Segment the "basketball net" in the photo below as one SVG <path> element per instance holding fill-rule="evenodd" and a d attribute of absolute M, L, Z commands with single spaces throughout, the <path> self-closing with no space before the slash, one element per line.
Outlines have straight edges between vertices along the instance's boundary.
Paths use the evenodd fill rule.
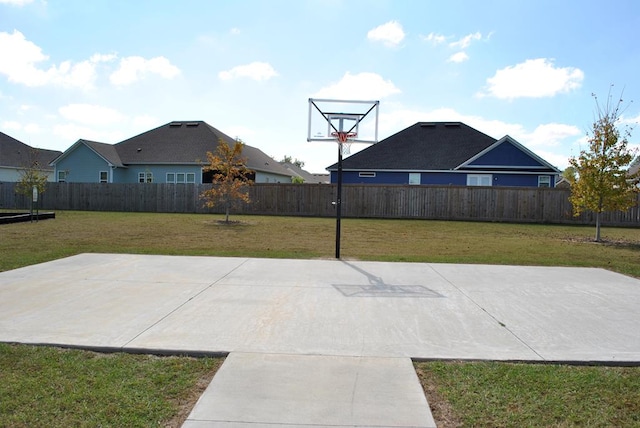
<path fill-rule="evenodd" d="M 352 142 L 350 139 L 358 135 L 356 132 L 332 132 L 331 135 L 336 138 L 341 149 L 343 154 L 346 155 L 350 154 L 350 149 Z"/>

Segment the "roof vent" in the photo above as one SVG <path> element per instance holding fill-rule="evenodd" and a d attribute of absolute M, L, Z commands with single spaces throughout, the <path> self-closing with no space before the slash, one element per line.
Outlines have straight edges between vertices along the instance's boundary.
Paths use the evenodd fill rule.
<path fill-rule="evenodd" d="M 422 127 L 435 127 L 436 125 L 436 123 L 430 122 L 424 122 L 419 125 Z"/>
<path fill-rule="evenodd" d="M 188 127 L 196 127 L 200 124 L 197 122 L 187 122 L 186 125 Z"/>
<path fill-rule="evenodd" d="M 142 150 L 142 148 L 137 148 L 137 152 L 141 152 Z"/>
<path fill-rule="evenodd" d="M 445 123 L 445 127 L 460 127 L 460 122 L 451 122 L 449 123 Z"/>
<path fill-rule="evenodd" d="M 172 122 L 168 125 L 171 127 L 180 127 L 182 126 L 182 122 L 180 122 L 174 121 L 176 122 Z"/>

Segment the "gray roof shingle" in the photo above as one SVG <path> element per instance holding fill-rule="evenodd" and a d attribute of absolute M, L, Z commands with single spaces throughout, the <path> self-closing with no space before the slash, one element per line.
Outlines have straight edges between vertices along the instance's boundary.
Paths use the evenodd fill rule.
<path fill-rule="evenodd" d="M 42 149 L 34 148 L 15 139 L 0 131 L 0 166 L 18 168 L 23 168 L 30 167 L 33 162 L 37 162 L 40 169 L 45 170 L 52 170 L 48 163 L 59 156 L 62 152 L 54 150 Z"/>
<path fill-rule="evenodd" d="M 483 150 L 494 144 L 497 140 L 460 122 L 419 122 L 343 160 L 343 170 L 413 170 L 417 171 L 434 170 L 452 170 Z M 337 163 L 327 168 L 331 170 L 337 169 Z"/>
<path fill-rule="evenodd" d="M 114 146 L 123 164 L 198 164 L 207 160 L 206 155 L 208 151 L 215 153 L 220 138 L 231 146 L 235 143 L 235 139 L 222 132 L 203 121 L 174 121 L 161 126 L 123 141 Z M 243 149 L 242 156 L 247 159 L 247 167 L 253 170 L 289 176 L 292 175 L 276 161 L 257 148 L 245 144 Z"/>

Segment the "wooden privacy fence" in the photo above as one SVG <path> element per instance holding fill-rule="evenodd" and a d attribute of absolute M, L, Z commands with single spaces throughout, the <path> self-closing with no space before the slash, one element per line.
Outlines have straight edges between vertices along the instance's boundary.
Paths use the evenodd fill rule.
<path fill-rule="evenodd" d="M 343 217 L 362 218 L 405 218 L 516 222 L 593 224 L 595 218 L 591 212 L 573 218 L 568 189 L 492 187 L 381 185 L 343 185 Z M 224 208 L 205 209 L 199 195 L 212 185 L 178 184 L 154 184 L 48 183 L 46 192 L 40 195 L 39 208 L 45 210 L 136 211 L 145 212 L 198 213 L 222 213 Z M 232 213 L 245 214 L 335 217 L 336 186 L 323 184 L 257 184 L 249 188 L 252 203 L 236 209 Z M 30 199 L 14 192 L 15 183 L 0 182 L 0 209 L 29 209 Z M 603 215 L 603 225 L 640 226 L 640 196 L 635 207 L 625 212 L 607 213 Z"/>

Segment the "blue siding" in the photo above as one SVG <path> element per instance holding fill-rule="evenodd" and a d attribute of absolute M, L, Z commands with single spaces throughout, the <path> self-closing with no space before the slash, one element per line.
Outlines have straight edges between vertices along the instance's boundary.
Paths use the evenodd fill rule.
<path fill-rule="evenodd" d="M 152 173 L 154 183 L 167 183 L 167 173 L 195 173 L 195 184 L 202 184 L 202 171 L 200 166 L 196 165 L 128 165 L 127 169 L 118 169 L 117 173 L 114 176 L 114 182 L 123 183 L 139 183 L 139 173 Z"/>
<path fill-rule="evenodd" d="M 506 166 L 510 167 L 521 166 L 528 166 L 538 167 L 543 166 L 541 163 L 514 145 L 508 142 L 504 142 L 487 153 L 470 163 L 470 165 L 477 166 L 487 165 L 490 166 Z"/>
<path fill-rule="evenodd" d="M 358 171 L 343 171 L 343 184 L 409 184 L 409 172 L 376 172 L 376 177 L 360 177 Z M 554 188 L 555 182 L 555 175 L 551 174 L 508 174 L 492 173 L 492 186 L 532 187 L 537 187 L 539 175 L 550 177 L 550 186 Z M 420 184 L 425 185 L 454 185 L 465 186 L 467 183 L 467 172 L 456 173 L 450 172 L 444 172 L 440 173 L 436 172 L 422 172 Z M 331 183 L 337 183 L 337 171 L 331 171 Z M 468 174 L 476 174 L 473 171 Z"/>
<path fill-rule="evenodd" d="M 57 181 L 57 171 L 67 171 L 66 182 L 76 182 L 95 183 L 99 182 L 99 171 L 111 171 L 107 162 L 84 144 L 78 144 L 75 149 L 55 164 L 56 172 L 55 180 Z"/>

